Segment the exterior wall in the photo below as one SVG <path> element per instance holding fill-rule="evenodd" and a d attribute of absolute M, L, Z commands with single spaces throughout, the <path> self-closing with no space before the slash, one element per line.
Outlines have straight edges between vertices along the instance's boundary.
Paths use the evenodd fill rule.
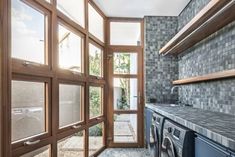
<path fill-rule="evenodd" d="M 167 102 L 169 103 L 177 101 L 177 93 L 173 95 L 170 94 L 171 89 L 172 85 L 172 81 L 178 78 L 178 67 L 177 58 L 170 56 L 166 56 L 164 57 L 158 54 L 161 47 L 165 44 L 174 36 L 177 31 L 177 17 L 153 17 L 145 17 L 145 74 L 145 88 L 146 102 L 151 98 L 156 98 L 158 103 L 162 103 Z"/>
<path fill-rule="evenodd" d="M 181 55 L 179 57 L 179 77 L 180 79 L 194 76 L 198 76 L 211 73 L 235 68 L 235 21 L 225 27 L 186 51 Z M 207 82 L 200 83 L 187 85 L 182 86 L 179 92 L 179 98 L 183 103 L 192 104 L 196 107 L 208 110 L 222 112 L 235 115 L 235 79 L 228 79 L 226 80 L 222 80 Z M 188 6 L 184 10 L 178 18 L 179 24 L 179 29 L 181 28 L 201 10 L 210 0 L 192 0 Z"/>

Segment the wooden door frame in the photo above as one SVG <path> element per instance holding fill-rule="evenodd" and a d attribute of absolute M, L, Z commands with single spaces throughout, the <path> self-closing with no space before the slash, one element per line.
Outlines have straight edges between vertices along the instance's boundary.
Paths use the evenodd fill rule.
<path fill-rule="evenodd" d="M 140 47 L 126 46 L 117 46 L 119 47 L 111 46 L 113 47 L 109 47 L 109 49 L 108 53 L 110 57 L 109 56 L 108 65 L 108 74 L 109 72 L 108 79 L 108 92 L 109 90 L 108 101 L 107 110 L 108 116 L 107 114 L 108 127 L 109 133 L 108 131 L 107 141 L 108 147 L 143 147 L 144 145 L 143 141 L 144 137 L 144 122 L 143 118 L 144 106 L 144 92 L 143 83 L 144 85 L 143 78 L 143 49 L 139 46 Z M 137 76 L 138 84 L 138 92 L 140 92 L 137 111 L 132 110 L 126 111 L 114 111 L 113 106 L 113 67 L 113 56 L 112 58 L 114 52 L 121 52 L 126 53 L 124 52 L 133 53 L 137 53 L 138 55 L 138 72 Z M 126 114 L 137 114 L 137 143 L 114 143 L 113 138 L 114 136 L 113 131 L 114 133 L 113 116 L 115 113 Z M 126 77 L 125 76 L 125 75 L 121 75 L 120 78 Z M 131 75 L 128 75 L 127 78 L 131 78 Z"/>
<path fill-rule="evenodd" d="M 139 80 L 140 78 L 141 85 L 139 86 L 139 90 L 143 92 L 140 94 L 142 98 L 140 102 L 143 105 L 140 105 L 141 109 L 142 112 L 139 113 L 139 117 L 138 116 L 137 120 L 140 121 L 140 125 L 138 129 L 140 137 L 139 141 L 137 142 L 140 142 L 134 146 L 137 147 L 144 147 L 144 104 L 145 100 L 144 95 L 144 47 L 144 19 L 140 18 L 123 18 L 109 17 L 111 18 L 107 18 L 106 27 L 106 53 L 106 62 L 109 66 L 111 58 L 110 60 L 110 54 L 112 57 L 112 52 L 116 51 L 131 52 L 140 52 L 139 63 L 139 70 L 141 74 L 138 75 L 140 75 Z M 139 22 L 141 25 L 141 46 L 131 46 L 115 45 L 110 45 L 110 23 L 112 22 Z M 108 66 L 106 71 L 107 73 L 108 88 L 107 91 L 108 91 L 107 96 L 107 107 L 106 109 L 107 113 L 106 117 L 108 125 L 107 126 L 108 131 L 106 137 L 106 142 L 108 147 L 134 147 L 132 146 L 134 145 L 125 143 L 126 144 L 117 144 L 113 145 L 110 141 L 111 141 L 113 137 L 112 132 L 113 129 L 111 124 L 113 123 L 112 119 L 112 115 L 108 113 L 110 113 L 110 107 L 112 103 L 112 99 L 110 97 L 113 95 L 110 95 L 110 90 L 112 90 L 112 84 L 110 84 L 112 77 L 110 77 L 110 75 L 112 71 L 112 67 Z M 142 117 L 141 119 L 138 118 Z"/>

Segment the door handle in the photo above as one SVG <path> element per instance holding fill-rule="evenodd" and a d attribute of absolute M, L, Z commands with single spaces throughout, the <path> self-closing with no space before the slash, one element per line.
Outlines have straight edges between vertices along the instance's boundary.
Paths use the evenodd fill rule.
<path fill-rule="evenodd" d="M 102 119 L 103 118 L 100 117 L 96 118 L 97 121 L 102 120 Z"/>
<path fill-rule="evenodd" d="M 73 129 L 77 129 L 81 127 L 81 125 L 73 125 L 72 127 Z"/>
<path fill-rule="evenodd" d="M 35 141 L 28 141 L 24 142 L 24 145 L 29 145 L 27 146 L 31 145 L 34 145 L 39 143 L 40 141 L 41 140 L 37 140 Z"/>
<path fill-rule="evenodd" d="M 138 92 L 138 96 L 133 96 L 133 97 L 138 99 L 138 104 L 142 103 L 141 102 L 142 97 L 140 92 Z"/>

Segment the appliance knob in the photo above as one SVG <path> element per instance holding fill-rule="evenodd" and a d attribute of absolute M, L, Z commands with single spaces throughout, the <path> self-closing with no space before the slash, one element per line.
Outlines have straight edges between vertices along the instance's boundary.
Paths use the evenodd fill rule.
<path fill-rule="evenodd" d="M 171 133 L 172 132 L 172 128 L 170 127 L 168 127 L 168 133 Z"/>

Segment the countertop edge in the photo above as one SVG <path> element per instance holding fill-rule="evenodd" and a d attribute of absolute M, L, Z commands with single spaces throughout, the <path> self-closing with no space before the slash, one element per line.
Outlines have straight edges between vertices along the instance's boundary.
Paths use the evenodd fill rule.
<path fill-rule="evenodd" d="M 224 136 L 219 134 L 219 133 L 214 132 L 206 128 L 189 121 L 186 119 L 184 119 L 175 115 L 162 110 L 158 108 L 152 104 L 145 104 L 145 108 L 146 107 L 168 118 L 177 123 L 194 131 L 197 133 L 202 135 L 210 139 L 215 142 L 220 144 L 234 151 L 235 151 L 235 140 Z M 216 138 L 213 138 L 214 137 Z"/>

